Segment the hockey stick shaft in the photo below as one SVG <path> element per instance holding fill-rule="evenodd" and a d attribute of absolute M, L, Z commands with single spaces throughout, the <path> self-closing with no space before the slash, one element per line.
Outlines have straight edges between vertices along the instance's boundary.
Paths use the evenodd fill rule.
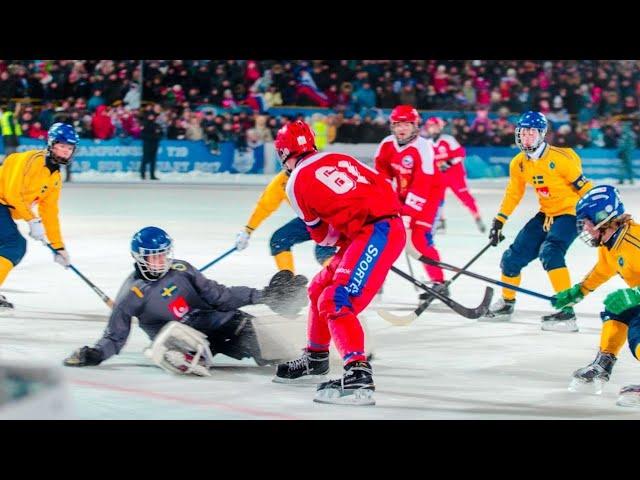
<path fill-rule="evenodd" d="M 238 249 L 234 246 L 229 250 L 199 269 L 200 272 L 202 272 L 221 260 L 230 254 L 237 250 Z"/>
<path fill-rule="evenodd" d="M 449 297 L 429 287 L 425 284 L 414 278 L 396 267 L 392 266 L 390 270 L 421 288 L 441 301 L 457 313 L 467 318 L 475 319 L 485 314 L 494 291 L 488 286 L 485 291 L 485 296 L 482 303 L 478 307 L 472 308 L 465 307 Z"/>
<path fill-rule="evenodd" d="M 422 314 L 437 297 L 433 296 L 426 300 L 413 311 L 406 315 L 395 315 L 385 310 L 379 310 L 378 312 L 381 317 L 390 323 L 397 325 L 405 326 L 410 324 Z M 487 251 L 491 245 L 491 243 L 489 243 L 464 266 L 467 268 L 471 265 Z M 449 285 L 462 274 L 458 273 L 445 283 Z"/>
<path fill-rule="evenodd" d="M 448 270 L 453 271 L 496 285 L 519 292 L 533 296 L 544 300 L 551 301 L 553 297 L 552 297 L 504 282 L 486 277 L 482 275 L 467 271 L 466 268 L 461 268 L 442 262 L 437 261 L 421 255 L 418 259 L 423 263 L 440 267 Z"/>
<path fill-rule="evenodd" d="M 465 270 L 478 260 L 491 246 L 491 243 L 489 243 L 470 260 L 467 263 L 461 270 Z M 421 304 L 414 312 L 417 317 L 421 315 L 435 299 L 435 297 L 431 297 Z M 462 271 L 455 274 L 452 278 L 445 282 L 447 286 L 454 282 L 458 277 L 462 275 Z"/>
<path fill-rule="evenodd" d="M 113 300 L 98 287 L 79 271 L 76 267 L 71 264 L 70 263 L 68 267 L 81 278 L 89 287 L 93 289 L 96 294 L 112 309 L 114 304 Z M 59 253 L 49 243 L 43 243 L 55 254 Z"/>
<path fill-rule="evenodd" d="M 413 270 L 413 268 L 408 251 L 405 248 L 405 255 L 408 267 L 409 273 L 412 277 L 415 277 Z M 419 291 L 417 286 L 414 285 L 414 289 L 417 291 Z"/>

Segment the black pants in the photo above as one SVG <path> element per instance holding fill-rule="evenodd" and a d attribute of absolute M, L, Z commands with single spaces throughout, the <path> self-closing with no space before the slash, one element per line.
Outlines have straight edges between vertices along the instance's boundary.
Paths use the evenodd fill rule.
<path fill-rule="evenodd" d="M 205 333 L 210 344 L 210 348 L 213 355 L 220 353 L 239 360 L 245 358 L 253 358 L 258 365 L 266 365 L 272 363 L 262 358 L 258 339 L 252 322 L 253 316 L 243 311 L 237 310 L 233 316 L 223 324 L 213 329 L 206 329 L 208 315 L 206 311 L 201 311 L 194 314 L 194 316 L 185 322 L 189 325 Z"/>
<path fill-rule="evenodd" d="M 155 177 L 155 173 L 157 153 L 158 148 L 159 144 L 156 142 L 143 142 L 143 156 L 140 169 L 141 177 L 145 179 L 146 171 L 146 166 L 149 165 L 150 167 L 150 176 L 151 178 Z"/>

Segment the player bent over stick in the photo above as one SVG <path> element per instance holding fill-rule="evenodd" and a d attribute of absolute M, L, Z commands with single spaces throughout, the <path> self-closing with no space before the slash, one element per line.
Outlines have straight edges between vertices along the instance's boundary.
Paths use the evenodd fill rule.
<path fill-rule="evenodd" d="M 598 262 L 588 275 L 579 283 L 557 294 L 553 303 L 558 308 L 574 305 L 617 273 L 621 276 L 630 288 L 619 289 L 609 294 L 604 301 L 605 310 L 601 312 L 602 326 L 599 351 L 594 361 L 589 365 L 574 372 L 570 387 L 570 391 L 601 393 L 603 386 L 609 379 L 618 355 L 627 340 L 634 357 L 640 361 L 640 225 L 634 222 L 626 212 L 618 192 L 613 186 L 601 185 L 590 190 L 577 204 L 577 224 L 581 239 L 591 246 L 598 247 Z M 640 385 L 630 385 L 621 389 L 617 404 L 623 406 L 640 406 Z"/>
<path fill-rule="evenodd" d="M 373 393 L 375 389 L 371 365 L 366 360 L 363 329 L 357 315 L 365 309 L 377 293 L 394 262 L 403 250 L 406 240 L 406 234 L 399 214 L 401 206 L 391 186 L 381 174 L 348 155 L 334 152 L 317 152 L 314 136 L 309 126 L 300 120 L 285 125 L 277 134 L 275 146 L 284 167 L 292 173 L 287 185 L 287 195 L 295 211 L 308 227 L 312 238 L 320 244 L 340 247 L 331 262 L 314 277 L 309 286 L 308 343 L 302 357 L 279 365 L 273 381 L 283 383 L 318 383 L 329 371 L 329 347 L 331 339 L 344 362 L 343 378 L 319 384 L 314 401 L 323 403 L 374 404 Z"/>
<path fill-rule="evenodd" d="M 172 257 L 173 241 L 164 230 L 150 225 L 134 234 L 131 244 L 131 254 L 135 260 L 134 271 L 120 288 L 107 326 L 102 337 L 93 347 L 85 346 L 75 351 L 64 363 L 68 366 L 87 366 L 98 365 L 120 351 L 126 342 L 130 332 L 132 317 L 137 317 L 140 326 L 154 342 L 146 352 L 157 365 L 170 372 L 206 376 L 214 354 L 221 353 L 236 359 L 251 357 L 261 366 L 270 361 L 262 357 L 259 342 L 252 322 L 253 316 L 237 309 L 245 305 L 266 304 L 277 313 L 287 315 L 296 313 L 307 301 L 305 288 L 307 281 L 302 275 L 295 276 L 289 271 L 279 271 L 271 280 L 270 285 L 261 290 L 243 286 L 227 287 L 207 278 L 189 263 Z"/>

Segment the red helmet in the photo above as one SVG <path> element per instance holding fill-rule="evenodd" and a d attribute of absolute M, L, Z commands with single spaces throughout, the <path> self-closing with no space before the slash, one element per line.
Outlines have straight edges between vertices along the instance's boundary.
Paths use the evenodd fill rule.
<path fill-rule="evenodd" d="M 417 111 L 413 106 L 409 105 L 399 105 L 394 108 L 391 113 L 390 118 L 390 122 L 410 122 L 412 123 L 419 122 L 420 117 Z"/>
<path fill-rule="evenodd" d="M 426 126 L 435 125 L 440 127 L 441 128 L 444 126 L 445 122 L 439 117 L 429 117 L 426 121 Z"/>
<path fill-rule="evenodd" d="M 296 120 L 285 125 L 278 132 L 275 141 L 275 147 L 282 162 L 285 162 L 290 156 L 298 156 L 304 153 L 316 151 L 315 140 L 314 135 L 310 127 L 304 122 L 300 120 Z"/>

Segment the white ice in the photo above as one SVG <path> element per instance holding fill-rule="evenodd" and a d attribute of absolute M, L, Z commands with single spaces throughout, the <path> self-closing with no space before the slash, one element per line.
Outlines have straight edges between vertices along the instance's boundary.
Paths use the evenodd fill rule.
<path fill-rule="evenodd" d="M 539 316 L 553 310 L 545 301 L 519 293 L 516 314 L 510 323 L 481 323 L 458 316 L 440 304 L 435 304 L 409 327 L 391 327 L 374 312 L 378 306 L 396 307 L 401 314 L 415 308 L 418 294 L 410 284 L 390 273 L 381 299 L 364 312 L 375 346 L 374 368 L 377 405 L 369 407 L 323 405 L 312 402 L 314 387 L 294 387 L 270 382 L 274 368 L 257 366 L 252 360 L 238 361 L 225 357 L 216 357 L 217 366 L 210 378 L 173 377 L 151 364 L 142 353 L 149 340 L 135 324 L 124 351 L 95 368 L 67 368 L 60 366 L 63 358 L 82 345 L 92 345 L 102 334 L 109 311 L 96 294 L 72 272 L 63 270 L 44 247 L 31 240 L 24 261 L 12 272 L 1 290 L 16 307 L 14 314 L 0 314 L 0 362 L 38 362 L 58 366 L 64 375 L 75 419 L 504 419 L 524 418 L 571 419 L 639 418 L 640 411 L 616 406 L 617 393 L 623 385 L 640 381 L 640 367 L 625 346 L 610 380 L 601 396 L 572 394 L 567 389 L 573 370 L 592 362 L 598 348 L 601 322 L 598 314 L 607 293 L 625 284 L 617 276 L 577 306 L 580 333 L 541 332 Z M 175 238 L 175 255 L 200 267 L 228 249 L 247 219 L 262 188 L 258 185 L 171 185 L 162 182 L 151 184 L 65 183 L 61 203 L 62 228 L 74 265 L 112 298 L 133 265 L 128 246 L 132 233 L 143 226 L 156 225 L 165 229 Z M 295 215 L 285 204 L 255 232 L 247 250 L 230 255 L 206 273 L 226 285 L 264 286 L 276 269 L 267 247 L 271 233 Z M 447 231 L 435 239 L 444 261 L 461 266 L 487 243 L 462 205 L 449 192 L 446 207 Z M 537 203 L 530 189 L 504 230 L 508 240 L 485 254 L 471 270 L 499 279 L 499 258 L 522 225 L 537 211 Z M 485 222 L 489 225 L 501 199 L 505 180 L 471 182 L 471 189 L 478 200 Z M 576 239 L 567 256 L 574 283 L 589 271 L 596 260 L 596 251 Z M 485 284 L 463 276 L 452 285 L 452 296 L 469 307 L 480 303 Z M 551 295 L 552 290 L 539 261 L 534 261 L 523 272 L 522 286 Z M 312 244 L 308 243 L 294 248 L 297 271 L 310 277 L 319 269 L 312 255 Z M 640 192 L 622 187 L 623 199 L 630 213 L 639 214 Z M 246 307 L 257 316 L 269 312 L 265 306 Z M 424 279 L 424 269 L 414 261 L 413 270 Z M 407 270 L 404 254 L 395 265 Z M 24 221 L 19 224 L 26 237 Z"/>

